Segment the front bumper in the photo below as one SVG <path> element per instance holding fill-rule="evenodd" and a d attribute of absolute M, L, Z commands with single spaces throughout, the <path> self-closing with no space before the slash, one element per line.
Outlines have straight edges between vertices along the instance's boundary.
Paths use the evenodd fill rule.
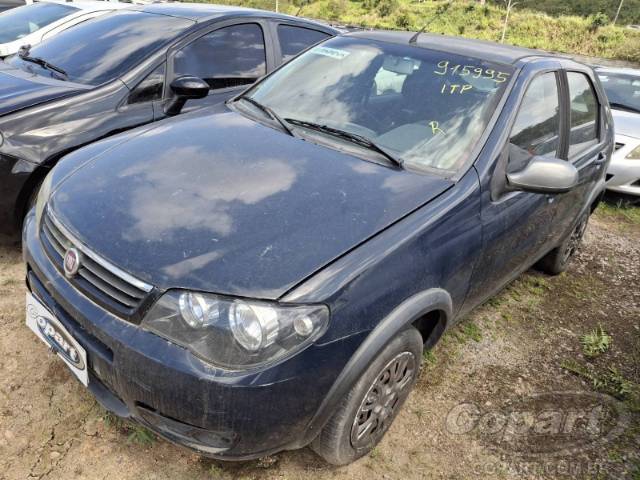
<path fill-rule="evenodd" d="M 616 135 L 616 144 L 623 146 L 614 152 L 611 162 L 607 171 L 607 189 L 615 192 L 632 195 L 640 196 L 640 160 L 636 159 L 629 159 L 625 158 L 627 155 L 640 145 L 640 139 L 620 135 Z"/>
<path fill-rule="evenodd" d="M 304 446 L 309 440 L 308 425 L 338 375 L 363 338 L 358 335 L 320 346 L 314 345 L 285 362 L 265 370 L 250 373 L 225 371 L 204 363 L 182 348 L 113 315 L 92 302 L 71 286 L 49 260 L 41 246 L 36 229 L 34 216 L 30 215 L 25 222 L 23 241 L 29 288 L 52 312 L 87 351 L 89 370 L 89 388 L 104 407 L 120 416 L 133 418 L 166 439 L 211 457 L 230 460 L 255 458 L 282 450 Z"/>

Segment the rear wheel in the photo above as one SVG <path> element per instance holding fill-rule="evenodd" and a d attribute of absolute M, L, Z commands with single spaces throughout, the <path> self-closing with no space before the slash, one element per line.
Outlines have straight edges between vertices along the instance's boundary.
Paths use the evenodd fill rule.
<path fill-rule="evenodd" d="M 553 275 L 559 274 L 566 270 L 569 262 L 579 248 L 583 238 L 588 224 L 589 212 L 585 212 L 580 219 L 572 232 L 563 242 L 560 246 L 553 250 L 548 254 L 538 263 L 537 267 L 544 272 Z"/>
<path fill-rule="evenodd" d="M 401 332 L 386 346 L 344 398 L 336 411 L 312 445 L 312 449 L 329 463 L 336 465 L 345 465 L 354 461 L 368 453 L 378 444 L 394 420 L 413 387 L 418 376 L 422 354 L 423 344 L 421 334 L 412 327 Z"/>

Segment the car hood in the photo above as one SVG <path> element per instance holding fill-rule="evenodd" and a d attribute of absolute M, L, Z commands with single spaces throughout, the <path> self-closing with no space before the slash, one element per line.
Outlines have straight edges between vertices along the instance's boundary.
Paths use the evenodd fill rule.
<path fill-rule="evenodd" d="M 0 61 L 0 116 L 52 100 L 76 94 L 86 90 L 86 87 L 29 73 L 13 67 L 5 62 Z"/>
<path fill-rule="evenodd" d="M 125 271 L 162 289 L 182 288 L 274 300 L 330 262 L 449 188 L 453 182 L 434 175 L 411 172 L 381 165 L 289 136 L 232 112 L 207 115 L 203 112 L 164 122 L 89 160 L 56 185 L 48 205 L 60 221 L 90 248 Z M 72 156 L 77 163 L 80 151 Z"/>
<path fill-rule="evenodd" d="M 636 138 L 640 138 L 640 114 L 616 109 L 612 109 L 612 114 L 614 122 L 615 133 Z"/>

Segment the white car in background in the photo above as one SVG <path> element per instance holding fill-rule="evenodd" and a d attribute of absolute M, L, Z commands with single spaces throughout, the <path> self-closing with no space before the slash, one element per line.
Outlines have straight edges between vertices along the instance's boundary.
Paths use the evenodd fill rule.
<path fill-rule="evenodd" d="M 132 5 L 127 3 L 96 1 L 80 1 L 76 2 L 52 1 L 46 1 L 29 4 L 10 9 L 0 13 L 0 58 L 15 54 L 24 44 L 33 46 L 52 36 L 77 24 L 121 8 L 125 8 Z"/>
<path fill-rule="evenodd" d="M 597 67 L 596 71 L 608 96 L 613 115 L 615 131 L 615 150 L 607 174 L 607 189 L 616 192 L 640 197 L 640 70 L 621 68 L 615 68 Z"/>

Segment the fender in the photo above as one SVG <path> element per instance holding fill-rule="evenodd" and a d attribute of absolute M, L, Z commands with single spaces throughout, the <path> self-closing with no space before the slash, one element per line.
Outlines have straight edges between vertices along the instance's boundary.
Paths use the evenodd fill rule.
<path fill-rule="evenodd" d="M 425 346 L 431 346 L 436 343 L 442 334 L 450 324 L 453 316 L 453 308 L 451 296 L 445 290 L 438 288 L 432 288 L 413 295 L 398 306 L 372 330 L 346 365 L 336 380 L 314 416 L 308 424 L 302 446 L 309 444 L 319 433 L 335 410 L 342 399 L 379 353 L 396 334 L 429 312 L 440 311 L 443 316 L 443 321 L 434 330 L 425 342 Z"/>

